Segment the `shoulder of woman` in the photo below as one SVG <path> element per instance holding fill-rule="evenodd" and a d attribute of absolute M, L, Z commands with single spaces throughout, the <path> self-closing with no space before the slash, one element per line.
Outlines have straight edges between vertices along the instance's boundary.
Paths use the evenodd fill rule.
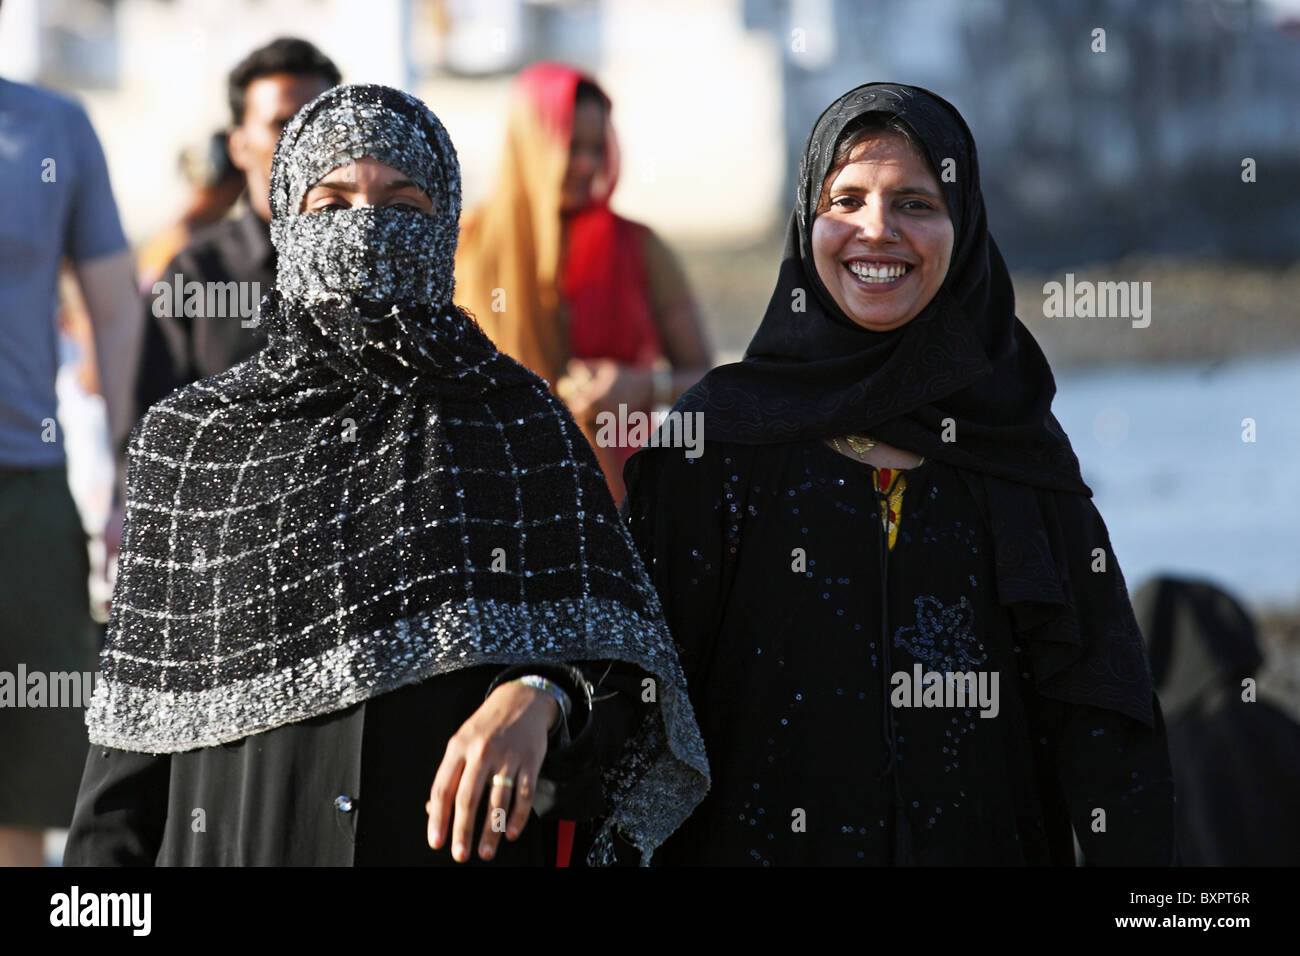
<path fill-rule="evenodd" d="M 185 385 L 156 402 L 143 413 L 132 428 L 130 444 L 155 442 L 163 438 L 171 442 L 178 441 L 180 436 L 196 432 L 195 423 L 211 414 L 217 417 L 229 406 L 222 402 L 218 387 L 208 380 Z"/>
<path fill-rule="evenodd" d="M 671 249 L 650 227 L 640 225 L 640 246 L 645 277 L 655 301 L 656 307 L 660 312 L 667 312 L 693 299 L 688 279 L 679 259 Z"/>
<path fill-rule="evenodd" d="M 614 215 L 623 234 L 636 242 L 644 260 L 648 265 L 652 263 L 661 263 L 666 260 L 675 262 L 675 258 L 669 248 L 652 228 L 647 224 L 621 216 L 616 213 Z"/>
<path fill-rule="evenodd" d="M 630 224 L 635 229 L 641 248 L 643 256 L 648 264 L 669 263 L 676 263 L 676 257 L 669 247 L 655 231 L 647 225 L 635 222 Z"/>

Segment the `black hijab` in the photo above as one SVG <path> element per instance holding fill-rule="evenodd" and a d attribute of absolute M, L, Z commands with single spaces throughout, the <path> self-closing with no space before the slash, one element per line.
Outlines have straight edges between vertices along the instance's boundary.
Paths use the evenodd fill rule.
<path fill-rule="evenodd" d="M 831 104 L 815 122 L 800 162 L 797 193 L 775 291 L 742 361 L 716 368 L 680 398 L 673 411 L 702 412 L 705 439 L 755 445 L 785 443 L 859 432 L 958 468 L 986 516 L 996 548 L 999 597 L 1029 639 L 1037 677 L 1044 694 L 1114 709 L 1153 724 L 1151 676 L 1125 585 L 1068 438 L 1050 410 L 1055 387 L 1052 371 L 1032 335 L 1016 317 L 1011 278 L 987 226 L 973 135 L 954 106 L 927 90 L 898 84 L 873 83 L 854 88 Z M 835 303 L 814 267 L 811 234 L 823 185 L 846 126 L 870 111 L 901 118 L 923 143 L 933 169 L 951 169 L 955 176 L 939 178 L 955 231 L 950 268 L 935 298 L 908 324 L 887 332 L 868 331 L 852 321 Z M 648 450 L 630 458 L 625 479 L 632 489 Z M 1104 549 L 1107 572 L 1090 573 L 1095 547 Z M 946 424 L 955 441 L 943 441 Z"/>
<path fill-rule="evenodd" d="M 1162 701 L 1164 715 L 1172 722 L 1221 695 L 1235 696 L 1241 691 L 1241 681 L 1258 673 L 1265 661 L 1258 643 L 1258 629 L 1251 615 L 1235 597 L 1211 581 L 1162 576 L 1146 582 L 1134 595 L 1134 603 L 1147 643 L 1154 678 Z"/>

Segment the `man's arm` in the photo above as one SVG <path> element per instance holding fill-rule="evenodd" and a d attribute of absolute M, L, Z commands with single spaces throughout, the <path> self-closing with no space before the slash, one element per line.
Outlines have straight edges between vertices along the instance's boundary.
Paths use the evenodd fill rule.
<path fill-rule="evenodd" d="M 114 199 L 103 149 L 84 110 L 78 107 L 66 115 L 70 149 L 75 158 L 63 253 L 70 260 L 91 322 L 101 392 L 105 401 L 111 438 L 117 450 L 134 423 L 132 395 L 141 334 L 139 307 L 131 258 Z M 119 467 L 118 488 L 123 488 L 124 478 Z"/>
<path fill-rule="evenodd" d="M 90 321 L 95 345 L 95 355 L 101 390 L 105 402 L 113 450 L 118 454 L 117 473 L 118 501 L 124 501 L 125 469 L 120 452 L 136 419 L 134 392 L 143 328 L 139 298 L 135 289 L 132 260 L 129 250 L 118 252 L 73 264 Z M 121 515 L 120 506 L 114 512 L 107 534 L 110 551 L 114 551 Z"/>
<path fill-rule="evenodd" d="M 135 289 L 131 252 L 123 251 L 73 264 L 93 330 L 97 366 L 114 446 L 120 446 L 136 420 L 132 394 L 137 368 L 143 328 L 139 299 Z"/>

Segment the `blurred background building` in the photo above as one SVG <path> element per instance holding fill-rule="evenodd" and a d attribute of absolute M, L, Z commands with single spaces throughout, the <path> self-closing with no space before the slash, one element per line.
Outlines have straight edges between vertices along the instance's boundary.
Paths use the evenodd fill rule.
<path fill-rule="evenodd" d="M 929 87 L 952 101 L 968 119 L 980 144 L 989 206 L 1007 259 L 1025 266 L 1049 267 L 1141 251 L 1290 259 L 1300 244 L 1300 9 L 1252 0 L 628 0 L 6 0 L 0 46 L 4 75 L 78 93 L 104 138 L 128 231 L 136 236 L 162 226 L 182 195 L 174 157 L 225 120 L 223 75 L 247 50 L 277 34 L 301 35 L 339 62 L 349 80 L 382 82 L 413 89 L 443 117 L 464 156 L 468 201 L 478 201 L 494 169 L 506 86 L 514 71 L 538 59 L 563 59 L 596 72 L 613 97 L 627 165 L 617 200 L 627 215 L 653 220 L 667 234 L 716 244 L 757 241 L 784 217 L 796 159 L 813 118 L 839 92 L 870 79 L 891 79 Z M 1252 189 L 1240 190 L 1241 161 L 1249 155 L 1263 171 Z M 1105 52 L 1096 50 L 1095 29 L 1104 29 Z M 720 209 L 719 183 L 730 197 Z"/>

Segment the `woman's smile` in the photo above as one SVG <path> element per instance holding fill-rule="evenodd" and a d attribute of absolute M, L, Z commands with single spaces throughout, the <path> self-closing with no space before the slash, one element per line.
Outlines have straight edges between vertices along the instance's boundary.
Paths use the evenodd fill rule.
<path fill-rule="evenodd" d="M 913 267 L 908 263 L 896 259 L 870 256 L 852 258 L 844 262 L 845 268 L 855 279 L 865 294 L 876 295 L 884 294 L 898 289 L 913 273 Z"/>

